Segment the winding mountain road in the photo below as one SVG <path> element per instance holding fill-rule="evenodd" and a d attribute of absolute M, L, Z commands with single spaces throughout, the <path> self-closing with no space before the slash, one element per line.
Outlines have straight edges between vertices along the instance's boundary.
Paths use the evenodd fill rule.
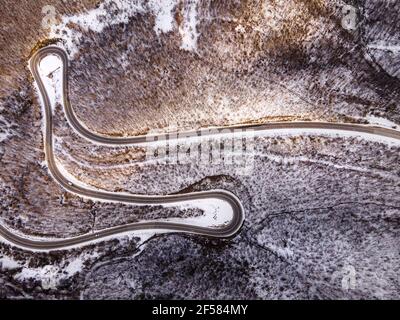
<path fill-rule="evenodd" d="M 64 50 L 55 46 L 50 46 L 37 51 L 30 60 L 30 68 L 37 85 L 44 104 L 44 119 L 45 123 L 44 142 L 46 159 L 50 173 L 57 182 L 67 191 L 82 196 L 103 201 L 120 202 L 136 205 L 168 205 L 196 200 L 206 199 L 212 201 L 217 199 L 226 202 L 232 210 L 232 218 L 230 222 L 220 227 L 204 227 L 175 222 L 161 221 L 151 221 L 127 224 L 98 231 L 71 238 L 59 239 L 34 239 L 17 234 L 5 227 L 0 225 L 0 236 L 15 245 L 32 250 L 59 250 L 96 241 L 123 233 L 140 230 L 167 230 L 173 232 L 183 232 L 213 237 L 226 238 L 235 235 L 240 229 L 245 218 L 244 209 L 239 199 L 233 193 L 223 190 L 215 190 L 175 195 L 157 196 L 136 195 L 125 193 L 115 193 L 98 190 L 74 184 L 61 173 L 57 165 L 53 151 L 53 117 L 50 99 L 40 75 L 39 65 L 43 58 L 49 55 L 54 55 L 61 59 L 63 66 L 63 99 L 64 109 L 68 122 L 82 137 L 96 143 L 111 145 L 128 145 L 145 144 L 157 138 L 157 136 L 112 137 L 100 135 L 90 131 L 78 120 L 70 104 L 68 93 L 68 58 Z M 282 122 L 278 123 L 240 125 L 220 128 L 213 128 L 212 134 L 226 134 L 227 130 L 247 129 L 255 132 L 306 129 L 331 130 L 341 132 L 350 132 L 363 133 L 400 140 L 400 131 L 383 127 L 355 124 L 345 124 L 321 122 Z M 208 134 L 208 130 L 198 130 L 190 132 L 186 132 L 181 136 Z M 171 138 L 175 137 L 175 133 L 171 133 Z"/>

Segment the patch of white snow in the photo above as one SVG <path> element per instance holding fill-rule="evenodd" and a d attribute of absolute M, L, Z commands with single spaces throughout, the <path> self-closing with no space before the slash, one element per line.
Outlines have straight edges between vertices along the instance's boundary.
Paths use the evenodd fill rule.
<path fill-rule="evenodd" d="M 367 121 L 372 124 L 376 124 L 380 126 L 385 127 L 396 129 L 400 129 L 400 126 L 397 124 L 385 118 L 373 116 L 374 115 L 368 115 L 366 118 Z"/>
<path fill-rule="evenodd" d="M 197 47 L 197 41 L 200 34 L 197 30 L 198 19 L 197 10 L 198 0 L 193 0 L 188 3 L 187 7 L 184 8 L 184 20 L 182 26 L 179 27 L 179 32 L 181 36 L 182 40 L 181 49 L 189 51 L 195 51 Z"/>
<path fill-rule="evenodd" d="M 1 269 L 6 270 L 12 270 L 20 267 L 20 265 L 18 262 L 11 258 L 6 256 L 2 256 L 1 258 L 0 256 L 0 263 Z"/>

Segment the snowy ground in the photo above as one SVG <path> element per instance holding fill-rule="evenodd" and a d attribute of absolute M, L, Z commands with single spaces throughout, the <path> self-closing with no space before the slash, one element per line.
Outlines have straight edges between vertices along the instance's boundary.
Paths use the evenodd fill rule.
<path fill-rule="evenodd" d="M 59 44 L 69 51 L 71 100 L 79 119 L 92 130 L 103 134 L 126 135 L 158 131 L 194 129 L 199 127 L 256 121 L 322 120 L 361 123 L 399 129 L 400 119 L 398 32 L 399 5 L 382 1 L 364 1 L 357 31 L 342 28 L 342 1 L 249 1 L 181 1 L 101 1 L 98 6 L 90 1 L 57 5 L 58 20 L 46 30 L 41 28 L 41 8 L 53 1 L 38 1 L 19 4 L 13 22 L 2 16 L 5 26 L 0 28 L 2 49 L 0 65 L 5 74 L 0 80 L 0 214 L 1 223 L 29 237 L 71 237 L 116 225 L 151 219 L 179 219 L 194 223 L 211 225 L 224 223 L 230 217 L 219 203 L 195 203 L 208 214 L 180 205 L 169 207 L 139 207 L 113 203 L 101 203 L 65 192 L 49 175 L 44 161 L 42 137 L 43 125 L 40 103 L 26 67 L 30 49 L 46 37 L 61 37 Z M 65 119 L 60 105 L 55 105 L 55 154 L 65 172 L 86 185 L 112 192 L 164 194 L 221 188 L 234 192 L 243 203 L 246 211 L 246 221 L 240 233 L 232 239 L 214 240 L 188 235 L 143 233 L 123 236 L 83 247 L 50 253 L 24 251 L 5 242 L 0 243 L 0 298 L 58 298 L 91 299 L 120 298 L 137 299 L 170 298 L 317 299 L 398 298 L 400 290 L 399 268 L 400 148 L 398 142 L 365 135 L 309 130 L 276 132 L 252 137 L 255 146 L 239 157 L 240 162 L 218 161 L 199 161 L 191 152 L 178 163 L 165 158 L 148 159 L 148 150 L 142 146 L 114 148 L 96 145 L 77 136 Z M 58 61 L 50 58 L 41 67 L 53 72 L 46 85 L 53 91 L 52 102 L 61 101 Z M 180 143 L 181 149 L 196 148 L 198 141 L 189 139 Z M 237 154 L 227 152 L 226 158 L 237 159 Z M 232 138 L 226 136 L 218 138 L 230 143 Z M 7 26 L 18 25 L 11 34 Z"/>

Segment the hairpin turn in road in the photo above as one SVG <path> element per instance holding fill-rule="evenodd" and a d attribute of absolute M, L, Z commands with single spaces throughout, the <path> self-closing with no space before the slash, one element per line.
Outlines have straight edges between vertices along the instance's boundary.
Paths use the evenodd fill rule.
<path fill-rule="evenodd" d="M 54 179 L 66 190 L 80 196 L 102 201 L 119 202 L 136 205 L 165 205 L 202 199 L 225 201 L 232 208 L 232 218 L 230 222 L 220 227 L 204 227 L 169 221 L 150 221 L 128 224 L 105 229 L 75 237 L 54 240 L 42 239 L 34 239 L 17 234 L 5 227 L 0 225 L 0 235 L 13 244 L 30 250 L 58 250 L 89 243 L 124 233 L 142 230 L 167 230 L 173 232 L 183 232 L 211 237 L 226 238 L 233 236 L 240 230 L 245 218 L 243 205 L 233 193 L 223 190 L 214 190 L 175 195 L 157 196 L 138 195 L 123 193 L 115 193 L 98 190 L 76 184 L 66 178 L 58 169 L 53 150 L 53 117 L 50 99 L 39 72 L 39 64 L 44 57 L 51 55 L 59 57 L 63 65 L 62 79 L 63 103 L 64 111 L 68 121 L 75 131 L 84 138 L 96 143 L 118 146 L 125 145 L 145 144 L 150 140 L 149 136 L 115 137 L 104 136 L 90 131 L 78 120 L 71 106 L 68 95 L 68 57 L 64 50 L 55 46 L 50 46 L 41 49 L 34 54 L 30 60 L 30 68 L 39 90 L 44 106 L 44 149 L 49 170 Z M 278 123 L 256 124 L 248 124 L 217 128 L 211 131 L 214 134 L 226 133 L 227 129 L 238 130 L 236 129 L 250 130 L 261 133 L 265 131 L 273 131 L 297 129 L 308 129 L 327 130 L 363 133 L 393 139 L 400 141 L 400 131 L 383 127 L 355 124 L 346 124 L 322 122 L 280 122 Z M 198 130 L 185 133 L 181 136 L 192 135 L 204 135 L 207 130 Z"/>

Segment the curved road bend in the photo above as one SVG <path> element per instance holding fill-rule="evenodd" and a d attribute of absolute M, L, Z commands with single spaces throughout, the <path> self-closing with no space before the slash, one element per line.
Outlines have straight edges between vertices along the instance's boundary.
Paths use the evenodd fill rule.
<path fill-rule="evenodd" d="M 93 190 L 76 185 L 63 176 L 57 167 L 53 152 L 53 141 L 52 132 L 53 126 L 50 100 L 38 71 L 40 61 L 47 55 L 57 55 L 63 62 L 63 89 L 64 109 L 68 120 L 74 129 L 83 137 L 95 142 L 110 145 L 128 145 L 148 142 L 149 136 L 121 137 L 108 137 L 91 132 L 81 124 L 75 115 L 69 102 L 68 93 L 68 59 L 66 54 L 60 47 L 50 46 L 37 51 L 30 61 L 30 67 L 44 102 L 45 130 L 44 142 L 46 158 L 50 172 L 59 184 L 68 191 L 86 197 L 102 200 L 115 201 L 138 205 L 166 204 L 199 199 L 218 199 L 228 202 L 232 209 L 233 217 L 229 223 L 219 228 L 208 228 L 172 222 L 152 221 L 128 224 L 98 231 L 94 233 L 81 235 L 77 237 L 55 240 L 35 240 L 17 235 L 0 225 L 0 235 L 15 245 L 29 249 L 50 250 L 56 250 L 87 243 L 103 238 L 130 231 L 151 229 L 160 230 L 169 230 L 175 232 L 184 232 L 214 237 L 229 237 L 234 235 L 242 226 L 244 219 L 244 209 L 238 198 L 231 193 L 223 190 L 216 190 L 177 195 L 157 196 L 150 196 L 115 193 Z M 317 129 L 346 131 L 370 134 L 383 137 L 387 137 L 400 140 L 400 132 L 389 128 L 352 124 L 341 124 L 318 122 L 293 122 L 291 123 L 274 123 L 255 125 L 241 125 L 215 129 L 250 129 L 256 131 L 291 129 Z M 186 132 L 182 134 L 200 134 L 204 131 Z"/>
<path fill-rule="evenodd" d="M 151 221 L 128 224 L 105 229 L 75 237 L 56 240 L 38 240 L 18 235 L 5 227 L 0 225 L 0 236 L 14 244 L 27 249 L 48 250 L 58 250 L 76 245 L 88 243 L 94 240 L 132 231 L 152 229 L 153 230 L 168 230 L 174 232 L 183 232 L 213 237 L 223 238 L 227 238 L 232 236 L 240 230 L 244 220 L 244 210 L 242 205 L 238 198 L 232 193 L 224 190 L 215 190 L 176 195 L 156 196 L 136 195 L 124 193 L 115 193 L 95 190 L 77 185 L 67 179 L 58 169 L 53 151 L 53 117 L 50 100 L 44 86 L 37 69 L 40 55 L 37 54 L 32 58 L 30 66 L 35 79 L 38 85 L 44 104 L 45 129 L 44 142 L 46 159 L 50 173 L 57 182 L 65 189 L 70 192 L 81 196 L 104 201 L 119 202 L 136 205 L 165 205 L 175 203 L 204 199 L 212 200 L 219 199 L 230 205 L 232 212 L 232 220 L 220 227 L 204 227 L 182 223 L 162 221 Z M 65 109 L 74 127 L 79 123 L 73 115 L 72 111 L 69 105 Z M 59 49 L 52 47 L 51 52 L 55 52 L 62 53 Z M 63 58 L 66 58 L 65 54 L 61 54 Z M 114 145 L 120 142 L 114 141 Z"/>
<path fill-rule="evenodd" d="M 64 110 L 68 121 L 73 128 L 84 138 L 93 142 L 108 145 L 130 145 L 147 143 L 157 137 L 157 135 L 147 135 L 128 137 L 115 137 L 105 136 L 91 131 L 84 127 L 75 114 L 69 100 L 68 77 L 68 57 L 65 51 L 59 47 L 55 46 L 48 46 L 37 51 L 32 57 L 30 61 L 30 68 L 35 80 L 39 87 L 40 93 L 44 100 L 45 104 L 49 104 L 49 99 L 44 85 L 41 79 L 38 69 L 41 60 L 49 55 L 54 55 L 61 59 L 63 66 L 63 90 L 62 88 Z M 354 124 L 346 124 L 323 122 L 302 122 L 279 122 L 263 124 L 251 124 L 237 125 L 226 127 L 215 127 L 201 130 L 182 132 L 179 134 L 183 137 L 197 135 L 207 135 L 209 129 L 213 129 L 211 135 L 225 134 L 224 129 L 232 130 L 236 129 L 260 131 L 267 131 L 291 129 L 312 129 L 333 130 L 372 134 L 374 135 L 396 139 L 400 139 L 400 131 L 392 129 L 377 126 Z M 170 134 L 171 139 L 176 139 L 176 131 L 165 135 L 168 140 Z"/>

